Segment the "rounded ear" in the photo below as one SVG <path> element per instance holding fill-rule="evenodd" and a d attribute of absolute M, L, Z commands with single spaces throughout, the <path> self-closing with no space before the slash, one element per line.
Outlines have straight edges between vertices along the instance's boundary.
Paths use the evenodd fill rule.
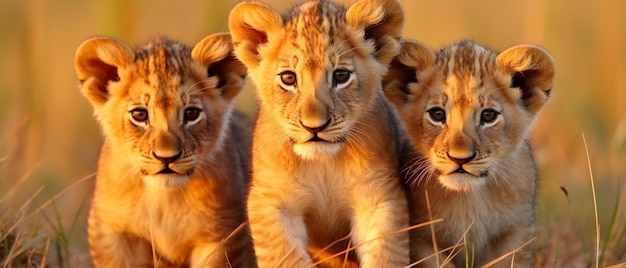
<path fill-rule="evenodd" d="M 533 114 L 537 113 L 542 106 L 548 101 L 553 85 L 555 73 L 555 65 L 552 56 L 544 49 L 540 47 L 532 45 L 520 45 L 508 49 L 499 54 L 496 59 L 497 66 L 511 77 L 511 87 L 520 89 L 522 102 L 527 110 Z"/>
<path fill-rule="evenodd" d="M 233 54 L 233 47 L 231 35 L 228 33 L 218 33 L 207 36 L 195 45 L 191 52 L 192 59 L 207 68 L 207 73 L 208 77 L 217 76 L 218 82 L 216 87 L 222 92 L 222 96 L 228 100 L 232 100 L 241 90 L 245 81 L 245 77 L 247 73 L 247 69 Z"/>
<path fill-rule="evenodd" d="M 375 56 L 377 60 L 386 65 L 395 57 L 399 50 L 399 41 L 401 37 L 404 21 L 404 11 L 401 4 L 396 0 L 360 0 L 351 6 L 346 13 L 346 22 L 358 31 L 362 31 L 364 39 L 373 41 L 375 46 Z"/>
<path fill-rule="evenodd" d="M 427 68 L 432 65 L 435 61 L 436 56 L 434 51 L 428 47 L 421 43 L 416 41 L 410 40 L 402 40 L 400 53 L 397 55 L 396 59 L 402 64 L 419 72 Z"/>
<path fill-rule="evenodd" d="M 409 85 L 413 83 L 418 83 L 418 77 L 420 73 L 434 64 L 436 56 L 433 50 L 418 42 L 411 40 L 403 40 L 401 44 L 401 49 L 399 54 L 391 61 L 388 72 L 383 79 L 383 89 L 386 96 L 399 110 L 407 103 L 408 95 L 416 93 L 411 91 Z"/>
<path fill-rule="evenodd" d="M 77 50 L 75 58 L 75 67 L 79 79 L 82 92 L 91 103 L 97 111 L 109 98 L 109 94 L 108 85 L 110 81 L 119 81 L 118 69 L 126 67 L 134 61 L 134 53 L 132 49 L 122 42 L 109 37 L 94 37 L 83 42 Z"/>
<path fill-rule="evenodd" d="M 272 35 L 281 30 L 283 22 L 281 16 L 274 11 L 270 7 L 258 2 L 242 2 L 234 7 L 231 12 L 229 18 L 229 26 L 232 36 L 235 49 L 235 55 L 245 64 L 250 68 L 254 68 L 258 65 L 260 60 L 259 55 L 259 47 L 268 42 Z"/>
<path fill-rule="evenodd" d="M 191 55 L 192 59 L 205 65 L 209 65 L 213 63 L 223 59 L 231 55 L 233 50 L 232 39 L 230 33 L 216 33 L 205 37 L 192 48 Z"/>

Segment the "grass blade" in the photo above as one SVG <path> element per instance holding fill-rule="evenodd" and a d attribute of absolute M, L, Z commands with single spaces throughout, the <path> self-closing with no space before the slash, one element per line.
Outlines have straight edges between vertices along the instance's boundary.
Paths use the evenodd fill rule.
<path fill-rule="evenodd" d="M 600 241 L 600 230 L 598 212 L 597 200 L 594 181 L 591 163 L 587 143 L 583 132 L 582 134 L 583 141 L 584 143 L 585 149 L 588 165 L 590 175 L 590 179 L 592 191 L 592 195 L 594 208 L 595 224 L 596 235 L 595 252 L 595 263 L 594 267 L 599 268 Z"/>

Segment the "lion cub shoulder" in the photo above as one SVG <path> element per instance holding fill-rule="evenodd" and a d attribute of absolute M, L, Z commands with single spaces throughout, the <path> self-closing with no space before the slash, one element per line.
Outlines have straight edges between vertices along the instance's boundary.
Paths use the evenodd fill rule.
<path fill-rule="evenodd" d="M 394 103 L 408 133 L 415 152 L 406 155 L 404 173 L 407 185 L 411 188 L 411 224 L 418 224 L 434 219 L 444 219 L 441 223 L 434 223 L 435 234 L 441 257 L 429 259 L 424 266 L 431 267 L 439 266 L 447 256 L 455 256 L 451 262 L 458 267 L 464 267 L 467 260 L 475 266 L 482 266 L 521 247 L 514 255 L 515 267 L 531 267 L 532 240 L 535 232 L 534 208 L 537 174 L 534 159 L 527 140 L 529 131 L 540 109 L 549 99 L 554 77 L 554 64 L 551 55 L 540 47 L 529 45 L 514 46 L 498 54 L 472 42 L 465 41 L 446 48 L 437 54 L 419 43 L 406 40 L 399 55 L 395 58 L 384 81 L 386 96 Z M 433 254 L 432 236 L 429 227 L 414 230 L 412 237 L 412 257 L 415 262 Z M 511 267 L 512 254 L 497 264 L 506 267 Z M 442 251 L 456 245 L 464 240 L 466 245 L 447 251 Z M 463 252 L 474 252 L 473 256 L 465 256 Z"/>
<path fill-rule="evenodd" d="M 134 50 L 120 41 L 106 37 L 95 37 L 84 42 L 78 49 L 76 56 L 76 67 L 82 92 L 91 103 L 104 134 L 104 142 L 100 156 L 96 186 L 89 217 L 89 242 L 94 263 L 98 267 L 153 267 L 165 265 L 200 267 L 223 267 L 227 262 L 236 267 L 251 266 L 254 260 L 251 245 L 242 224 L 245 220 L 245 197 L 247 190 L 246 162 L 247 158 L 246 136 L 250 131 L 235 124 L 234 120 L 245 120 L 233 110 L 232 98 L 241 90 L 246 68 L 231 55 L 232 49 L 230 34 L 215 34 L 207 37 L 192 48 L 165 38 L 157 38 Z"/>

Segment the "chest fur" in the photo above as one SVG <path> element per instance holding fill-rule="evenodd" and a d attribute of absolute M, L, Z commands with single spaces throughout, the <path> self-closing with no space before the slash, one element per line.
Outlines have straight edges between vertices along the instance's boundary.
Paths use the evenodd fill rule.
<path fill-rule="evenodd" d="M 464 241 L 478 252 L 482 252 L 491 244 L 515 228 L 522 226 L 531 226 L 534 221 L 534 208 L 535 180 L 534 173 L 530 174 L 521 170 L 511 170 L 501 173 L 501 177 L 493 178 L 486 184 L 469 192 L 457 192 L 446 189 L 434 178 L 412 190 L 412 197 L 413 210 L 412 223 L 416 224 L 428 221 L 429 211 L 432 215 L 432 219 L 442 219 L 443 221 L 434 225 L 438 243 L 442 249 Z M 430 238 L 430 228 L 417 229 L 421 236 Z M 430 212 L 426 203 L 426 190 L 430 205 Z"/>

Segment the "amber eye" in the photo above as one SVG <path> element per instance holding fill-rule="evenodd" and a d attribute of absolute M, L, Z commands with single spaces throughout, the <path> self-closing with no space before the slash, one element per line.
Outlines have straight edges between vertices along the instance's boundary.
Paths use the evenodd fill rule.
<path fill-rule="evenodd" d="M 184 120 L 186 123 L 194 121 L 198 119 L 199 118 L 202 111 L 198 108 L 192 107 L 194 108 L 189 108 L 185 109 L 184 114 Z"/>
<path fill-rule="evenodd" d="M 492 109 L 486 109 L 482 111 L 480 120 L 482 124 L 486 124 L 493 123 L 497 118 L 500 113 Z"/>
<path fill-rule="evenodd" d="M 432 121 L 437 122 L 444 123 L 446 119 L 446 114 L 444 110 L 442 108 L 438 107 L 433 107 L 427 111 Z"/>
<path fill-rule="evenodd" d="M 130 111 L 131 115 L 132 118 L 137 122 L 144 122 L 148 120 L 149 116 L 148 117 L 148 112 L 146 109 L 142 108 L 137 108 Z"/>
<path fill-rule="evenodd" d="M 333 84 L 335 85 L 345 83 L 350 79 L 351 73 L 349 70 L 341 69 L 337 69 L 339 70 L 335 70 L 333 74 Z"/>
<path fill-rule="evenodd" d="M 284 71 L 279 74 L 281 81 L 284 85 L 288 86 L 292 86 L 296 84 L 297 80 L 296 75 L 294 72 L 290 71 Z"/>

